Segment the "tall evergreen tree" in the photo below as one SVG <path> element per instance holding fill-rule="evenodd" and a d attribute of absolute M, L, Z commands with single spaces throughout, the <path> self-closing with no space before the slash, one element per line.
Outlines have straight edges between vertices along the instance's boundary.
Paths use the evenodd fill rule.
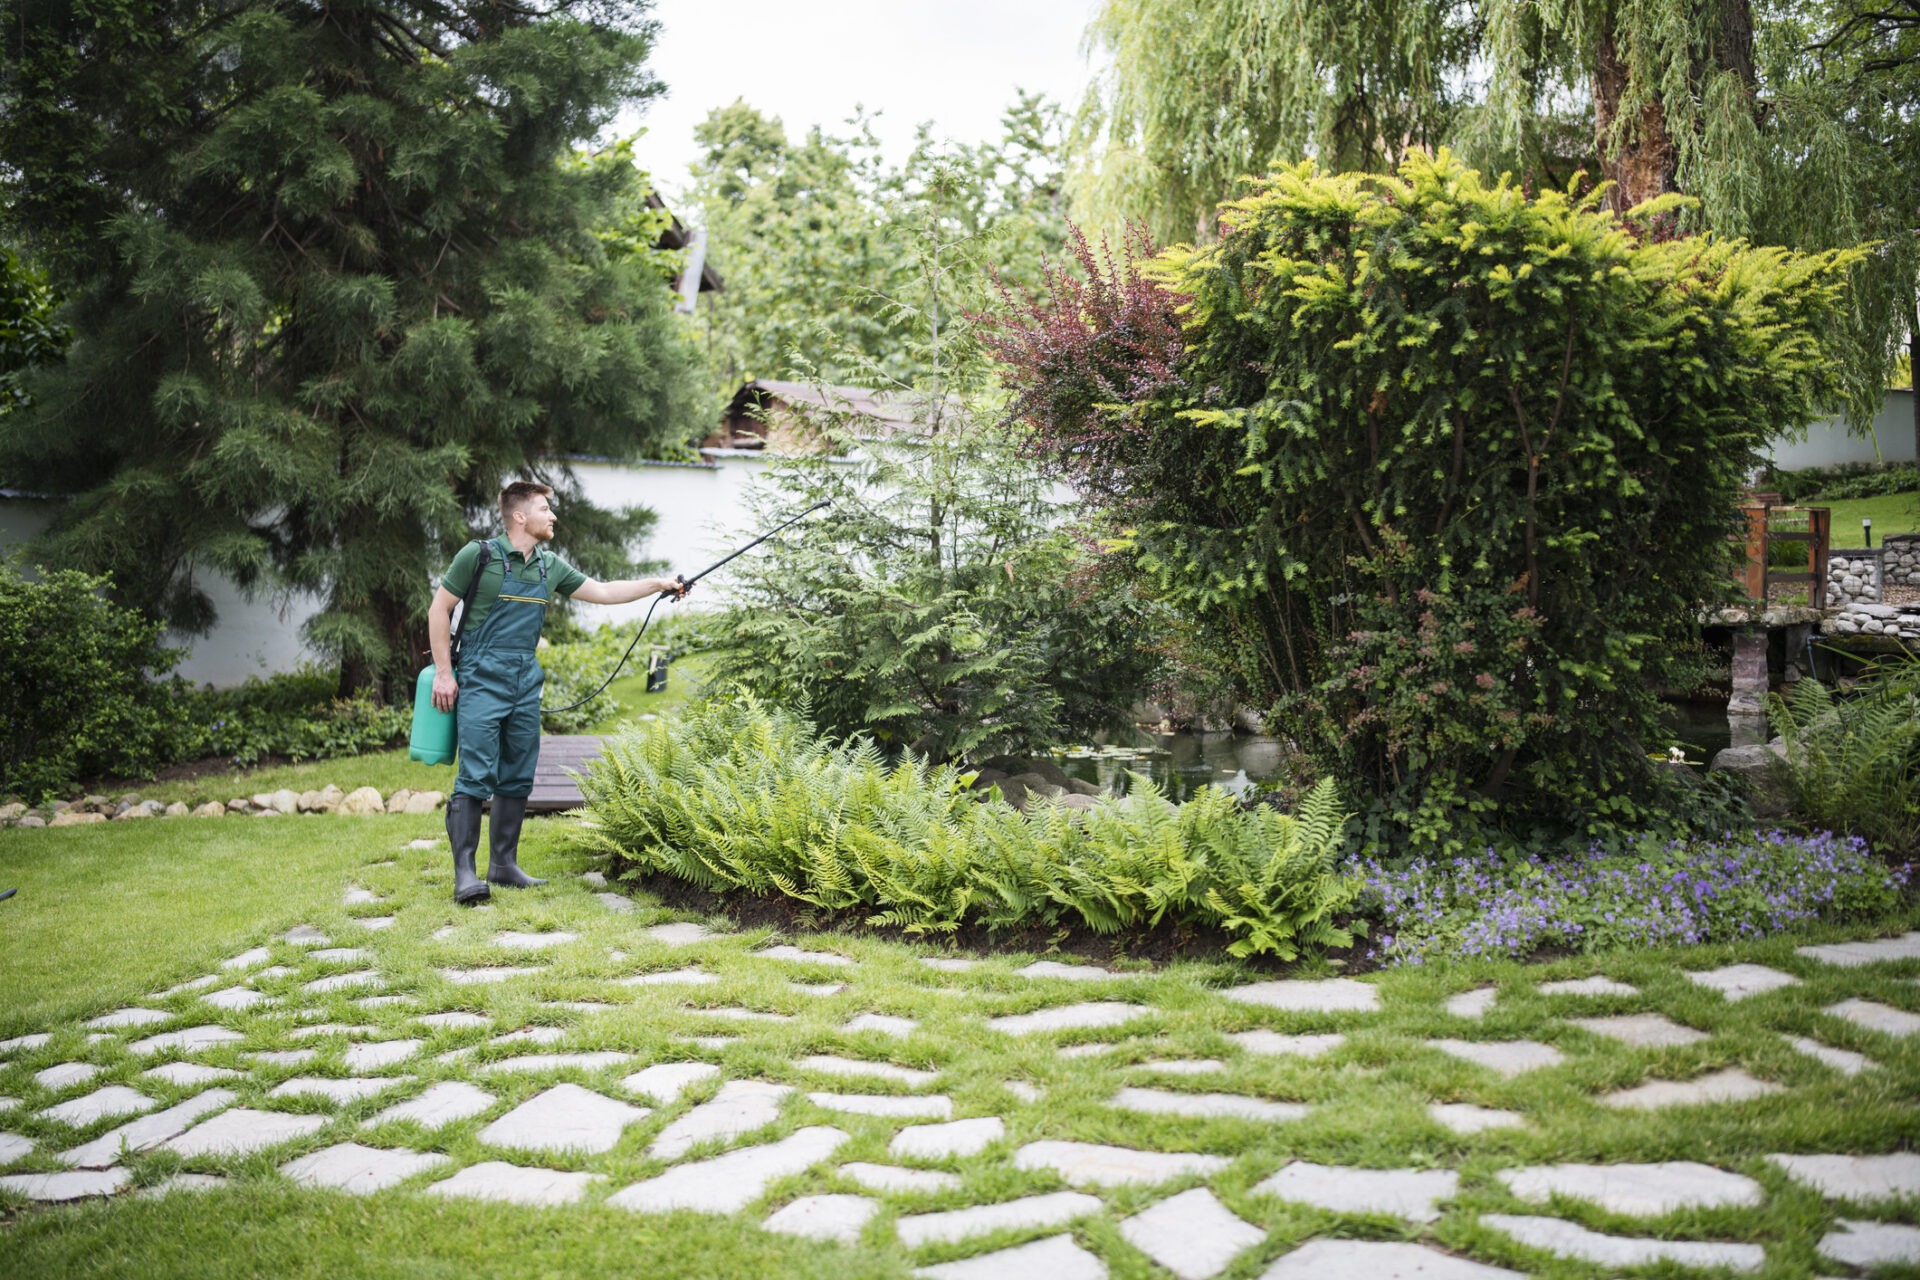
<path fill-rule="evenodd" d="M 576 452 L 633 456 L 682 439 L 694 425 L 694 364 L 654 264 L 595 235 L 641 178 L 619 152 L 584 161 L 577 155 L 622 105 L 660 90 L 643 65 L 654 33 L 642 0 L 171 0 L 0 0 L 0 189 L 10 234 L 29 247 L 65 295 L 74 339 L 66 360 L 26 381 L 34 403 L 0 425 L 0 482 L 73 495 L 38 549 L 50 561 L 112 572 L 126 599 L 190 631 L 213 621 L 200 576 L 219 570 L 248 588 L 312 591 L 326 602 L 306 636 L 341 662 L 343 687 L 391 686 L 424 646 L 423 610 L 432 571 L 486 516 L 502 479 L 531 473 L 558 485 L 562 548 L 591 573 L 613 575 L 650 513 L 596 510 L 581 499 L 559 459 Z"/>

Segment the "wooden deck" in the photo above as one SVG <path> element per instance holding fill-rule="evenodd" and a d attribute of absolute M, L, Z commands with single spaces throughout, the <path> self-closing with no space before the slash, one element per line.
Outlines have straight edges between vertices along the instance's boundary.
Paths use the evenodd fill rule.
<path fill-rule="evenodd" d="M 543 736 L 533 787 L 528 804 L 529 812 L 556 812 L 584 807 L 584 799 L 575 780 L 568 772 L 580 772 L 601 754 L 604 743 L 603 737 L 592 735 Z"/>

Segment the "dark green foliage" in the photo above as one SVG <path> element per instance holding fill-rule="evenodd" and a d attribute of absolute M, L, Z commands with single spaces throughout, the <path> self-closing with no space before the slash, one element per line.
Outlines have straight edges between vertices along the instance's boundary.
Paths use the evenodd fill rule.
<path fill-rule="evenodd" d="M 172 759 L 182 737 L 176 707 L 181 685 L 167 676 L 185 654 L 159 643 L 165 627 L 108 601 L 106 580 L 74 571 L 54 571 L 34 581 L 21 576 L 11 562 L 0 559 L 0 791 L 35 800 L 69 790 L 78 779 L 103 774 L 143 774 Z"/>
<path fill-rule="evenodd" d="M 1779 493 L 1785 503 L 1817 505 L 1821 502 L 1866 498 L 1920 491 L 1920 469 L 1913 464 L 1892 463 L 1888 464 L 1846 464 L 1830 467 L 1777 472 L 1766 483 Z"/>
<path fill-rule="evenodd" d="M 1802 257 L 1711 238 L 1647 241 L 1586 200 L 1488 185 L 1446 155 L 1410 160 L 1396 179 L 1285 170 L 1227 209 L 1217 247 L 1170 250 L 1152 269 L 1183 322 L 1188 352 L 1131 380 L 1091 371 L 1085 348 L 1058 341 L 1053 310 L 1038 310 L 1021 386 L 1042 447 L 1117 493 L 1131 560 L 1156 595 L 1192 622 L 1212 656 L 1324 770 L 1354 788 L 1372 843 L 1451 851 L 1506 833 L 1585 840 L 1656 824 L 1670 799 L 1646 759 L 1673 657 L 1686 651 L 1700 606 L 1729 592 L 1735 500 L 1768 435 L 1811 418 L 1836 388 L 1821 342 L 1853 254 Z"/>
<path fill-rule="evenodd" d="M 671 875 L 705 887 L 789 896 L 829 910 L 860 910 L 874 924 L 938 934 L 976 921 L 994 929 L 1078 923 L 1103 934 L 1169 922 L 1218 928 L 1232 936 L 1231 953 L 1292 958 L 1302 949 L 1347 945 L 1353 936 L 1336 923 L 1358 894 L 1359 882 L 1334 867 L 1344 818 L 1330 782 L 1315 789 L 1295 818 L 1264 805 L 1242 812 L 1228 795 L 1210 787 L 1176 807 L 1139 778 L 1130 793 L 1083 814 L 1043 805 L 1030 815 L 969 792 L 955 770 L 909 760 L 889 768 L 870 739 L 837 745 L 797 718 L 744 697 L 714 699 L 678 721 L 621 733 L 582 781 L 594 821 L 589 840 L 614 854 L 623 869 Z"/>
<path fill-rule="evenodd" d="M 219 756 L 245 768 L 271 756 L 294 761 L 336 758 L 391 746 L 409 732 L 411 708 L 384 705 L 366 692 L 342 699 L 335 696 L 336 678 L 330 673 L 309 667 L 295 673 L 251 680 L 233 689 L 184 692 L 175 705 L 181 726 L 175 749 L 177 759 Z"/>
<path fill-rule="evenodd" d="M 1911 856 L 1920 851 L 1920 659 L 1888 663 L 1872 673 L 1870 682 L 1851 697 L 1837 698 L 1817 681 L 1804 680 L 1793 687 L 1792 698 L 1769 697 L 1770 722 L 1778 729 L 1785 749 L 1784 767 L 1796 813 L 1815 826 L 1864 836 L 1884 856 Z"/>
<path fill-rule="evenodd" d="M 112 573 L 120 598 L 191 632 L 212 622 L 197 575 L 222 571 L 247 588 L 309 590 L 327 601 L 307 639 L 344 663 L 346 687 L 403 688 L 423 649 L 429 581 L 476 524 L 487 527 L 500 481 L 532 472 L 559 485 L 561 551 L 597 577 L 624 568 L 637 519 L 591 508 L 549 458 L 575 453 L 630 456 L 683 439 L 693 425 L 693 355 L 679 335 L 657 264 L 611 237 L 641 178 L 620 152 L 585 161 L 573 153 L 627 103 L 658 90 L 642 66 L 652 34 L 639 5 L 570 0 L 538 11 L 478 1 L 233 5 L 170 0 L 0 0 L 0 173 L 10 226 L 69 296 L 74 341 L 66 361 L 27 381 L 35 402 L 0 434 L 0 483 L 72 496 L 39 548 L 52 561 Z"/>
<path fill-rule="evenodd" d="M 22 375 L 28 370 L 57 359 L 64 351 L 69 336 L 54 318 L 55 298 L 41 274 L 33 270 L 18 253 L 0 244 L 0 416 L 26 403 L 26 394 L 21 386 Z"/>

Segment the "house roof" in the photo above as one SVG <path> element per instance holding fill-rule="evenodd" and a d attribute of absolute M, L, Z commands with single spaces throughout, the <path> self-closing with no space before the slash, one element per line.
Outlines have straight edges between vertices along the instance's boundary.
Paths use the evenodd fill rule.
<path fill-rule="evenodd" d="M 657 193 L 649 191 L 645 202 L 648 207 L 668 212 L 670 223 L 661 233 L 655 245 L 656 249 L 667 250 L 677 250 L 686 248 L 690 241 L 691 232 L 667 208 Z M 724 291 L 724 281 L 708 259 L 702 259 L 699 293 Z M 680 290 L 680 282 L 675 281 L 675 289 Z"/>
<path fill-rule="evenodd" d="M 856 415 L 873 423 L 872 434 L 882 436 L 917 436 L 926 434 L 923 399 L 912 394 L 841 385 L 762 379 L 747 383 L 734 395 L 725 412 L 729 422 L 752 416 L 751 410 L 770 400 L 779 400 L 805 413 L 810 411 Z M 949 399 L 949 412 L 960 413 L 959 402 Z"/>

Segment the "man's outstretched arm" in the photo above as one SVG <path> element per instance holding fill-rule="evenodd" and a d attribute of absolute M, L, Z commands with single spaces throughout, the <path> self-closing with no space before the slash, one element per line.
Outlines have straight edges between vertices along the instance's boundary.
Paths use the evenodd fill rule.
<path fill-rule="evenodd" d="M 571 599 L 602 605 L 624 604 L 665 592 L 674 594 L 676 598 L 683 596 L 689 588 L 685 588 L 677 578 L 644 578 L 640 579 L 604 582 L 588 579 L 580 584 L 571 594 Z"/>

